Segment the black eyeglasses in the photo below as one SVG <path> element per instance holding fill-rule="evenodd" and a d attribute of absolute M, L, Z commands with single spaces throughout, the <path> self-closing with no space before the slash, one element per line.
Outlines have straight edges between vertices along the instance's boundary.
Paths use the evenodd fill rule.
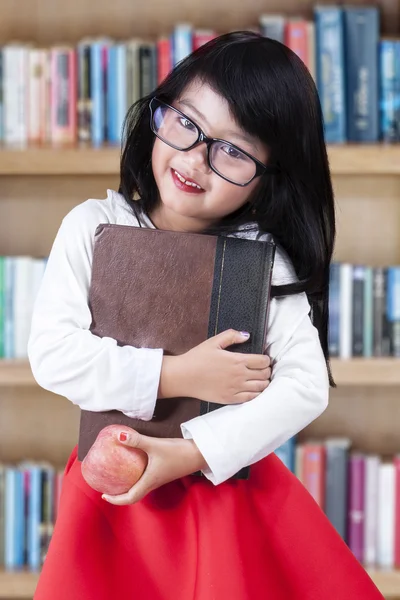
<path fill-rule="evenodd" d="M 205 143 L 207 147 L 207 159 L 209 167 L 218 175 L 232 184 L 240 186 L 247 186 L 256 177 L 266 173 L 276 173 L 278 168 L 265 165 L 256 158 L 237 146 L 221 139 L 207 137 L 196 123 L 182 112 L 155 97 L 149 103 L 151 115 L 151 129 L 156 136 L 168 145 L 180 151 L 188 151 L 201 143 Z"/>

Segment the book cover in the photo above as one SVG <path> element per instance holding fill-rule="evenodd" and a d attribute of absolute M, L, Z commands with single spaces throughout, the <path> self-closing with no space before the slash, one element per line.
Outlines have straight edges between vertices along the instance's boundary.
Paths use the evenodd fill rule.
<path fill-rule="evenodd" d="M 349 547 L 357 559 L 362 562 L 364 555 L 364 530 L 365 508 L 364 498 L 365 484 L 365 456 L 359 453 L 350 454 L 348 466 L 349 471 L 348 474 L 349 479 L 348 488 L 349 492 L 348 499 L 348 511 L 347 542 Z"/>
<path fill-rule="evenodd" d="M 327 517 L 344 540 L 346 536 L 347 502 L 348 482 L 347 466 L 349 449 L 351 444 L 349 438 L 328 438 L 325 443 L 326 449 L 325 505 L 325 512 Z"/>
<path fill-rule="evenodd" d="M 365 458 L 365 507 L 364 532 L 364 555 L 363 562 L 366 567 L 375 567 L 377 558 L 378 500 L 379 474 L 379 469 L 381 461 L 380 457 L 376 455 L 367 455 Z"/>
<path fill-rule="evenodd" d="M 372 6 L 357 7 L 351 6 L 344 6 L 344 33 L 346 64 L 347 137 L 348 141 L 355 142 L 375 142 L 379 140 L 378 99 L 378 50 L 379 28 L 379 13 L 377 8 Z"/>
<path fill-rule="evenodd" d="M 320 97 L 324 120 L 326 141 L 330 143 L 340 143 L 346 141 L 346 109 L 344 51 L 343 24 L 343 11 L 341 7 L 319 5 L 315 7 L 316 49 L 316 62 L 317 84 Z"/>
<path fill-rule="evenodd" d="M 303 484 L 321 508 L 325 509 L 325 476 L 326 450 L 324 445 L 321 443 L 306 442 L 303 447 L 303 463 L 302 470 Z"/>

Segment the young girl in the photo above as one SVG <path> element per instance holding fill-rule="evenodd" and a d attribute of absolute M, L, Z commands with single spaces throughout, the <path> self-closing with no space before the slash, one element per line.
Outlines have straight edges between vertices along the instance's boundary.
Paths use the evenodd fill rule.
<path fill-rule="evenodd" d="M 119 442 L 144 449 L 150 458 L 144 475 L 126 495 L 102 497 L 84 482 L 74 449 L 67 465 L 56 527 L 35 596 L 36 600 L 257 600 L 345 600 L 382 598 L 379 592 L 303 486 L 272 452 L 322 413 L 327 406 L 329 386 L 327 340 L 328 275 L 335 234 L 334 205 L 318 97 L 313 81 L 300 59 L 285 46 L 252 33 L 238 32 L 218 37 L 181 62 L 153 94 L 133 106 L 126 119 L 119 193 L 109 191 L 105 200 L 89 200 L 73 209 L 64 219 L 54 243 L 35 308 L 29 345 L 29 358 L 37 383 L 89 411 L 118 410 L 136 418 L 151 420 L 156 399 L 189 395 L 226 406 L 181 424 L 183 439 L 155 439 L 121 428 Z M 279 246 L 273 274 L 274 293 L 269 318 L 267 357 L 230 353 L 229 345 L 246 341 L 246 332 L 226 331 L 178 357 L 164 357 L 162 349 L 119 347 L 114 339 L 94 337 L 90 332 L 91 318 L 88 302 L 94 234 L 99 223 L 115 223 L 143 227 L 248 237 L 271 236 Z M 230 478 L 245 465 L 252 465 L 248 481 Z M 204 479 L 190 475 L 201 468 Z"/>

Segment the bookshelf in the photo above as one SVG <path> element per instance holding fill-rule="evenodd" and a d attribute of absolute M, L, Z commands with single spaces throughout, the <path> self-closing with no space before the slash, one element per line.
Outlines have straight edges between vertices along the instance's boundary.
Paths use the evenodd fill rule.
<path fill-rule="evenodd" d="M 0 0 L 0 44 L 13 40 L 32 41 L 45 45 L 61 42 L 75 43 L 83 37 L 107 34 L 120 40 L 137 36 L 152 38 L 171 31 L 176 22 L 192 22 L 198 27 L 212 27 L 221 32 L 256 25 L 260 14 L 277 12 L 310 18 L 315 1 L 309 0 L 251 0 L 247 4 L 236 0 L 205 0 L 200 3 L 183 0 L 166 4 L 155 0 L 135 4 L 128 0 L 114 0 L 112 18 L 107 0 L 72 0 L 62 5 L 51 0 L 13 2 Z M 118 188 L 119 149 L 115 147 L 98 148 L 82 147 L 58 148 L 44 147 L 21 150 L 0 149 L 0 254 L 45 256 L 49 253 L 55 234 L 63 216 L 77 204 L 89 198 L 105 198 L 107 188 Z M 400 145 L 377 145 L 331 145 L 328 150 L 336 197 L 338 233 L 335 260 L 374 265 L 400 264 Z M 332 370 L 339 388 L 332 390 L 330 405 L 323 415 L 302 433 L 302 438 L 349 434 L 358 449 L 389 455 L 399 451 L 400 405 L 398 396 L 400 383 L 400 362 L 393 359 L 353 360 L 346 361 L 332 360 Z M 0 361 L 0 456 L 1 460 L 18 461 L 28 456 L 34 459 L 48 459 L 58 466 L 63 465 L 77 439 L 79 410 L 65 399 L 47 392 L 36 386 L 27 361 Z M 25 572 L 7 573 L 0 571 L 0 600 L 33 598 L 38 574 Z M 399 36 L 400 0 L 380 0 L 383 33 Z M 400 598 L 400 572 L 370 571 L 372 577 L 386 598 Z M 352 4 L 363 4 L 365 0 L 353 0 Z"/>

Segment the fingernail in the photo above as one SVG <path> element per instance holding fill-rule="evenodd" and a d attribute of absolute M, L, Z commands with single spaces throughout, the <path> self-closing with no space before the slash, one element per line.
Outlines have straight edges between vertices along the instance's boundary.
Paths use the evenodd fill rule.
<path fill-rule="evenodd" d="M 242 331 L 240 332 L 243 337 L 248 338 L 250 337 L 250 333 L 245 331 Z"/>
<path fill-rule="evenodd" d="M 120 432 L 119 437 L 119 441 L 123 442 L 127 441 L 128 437 L 128 435 L 124 432 Z"/>

